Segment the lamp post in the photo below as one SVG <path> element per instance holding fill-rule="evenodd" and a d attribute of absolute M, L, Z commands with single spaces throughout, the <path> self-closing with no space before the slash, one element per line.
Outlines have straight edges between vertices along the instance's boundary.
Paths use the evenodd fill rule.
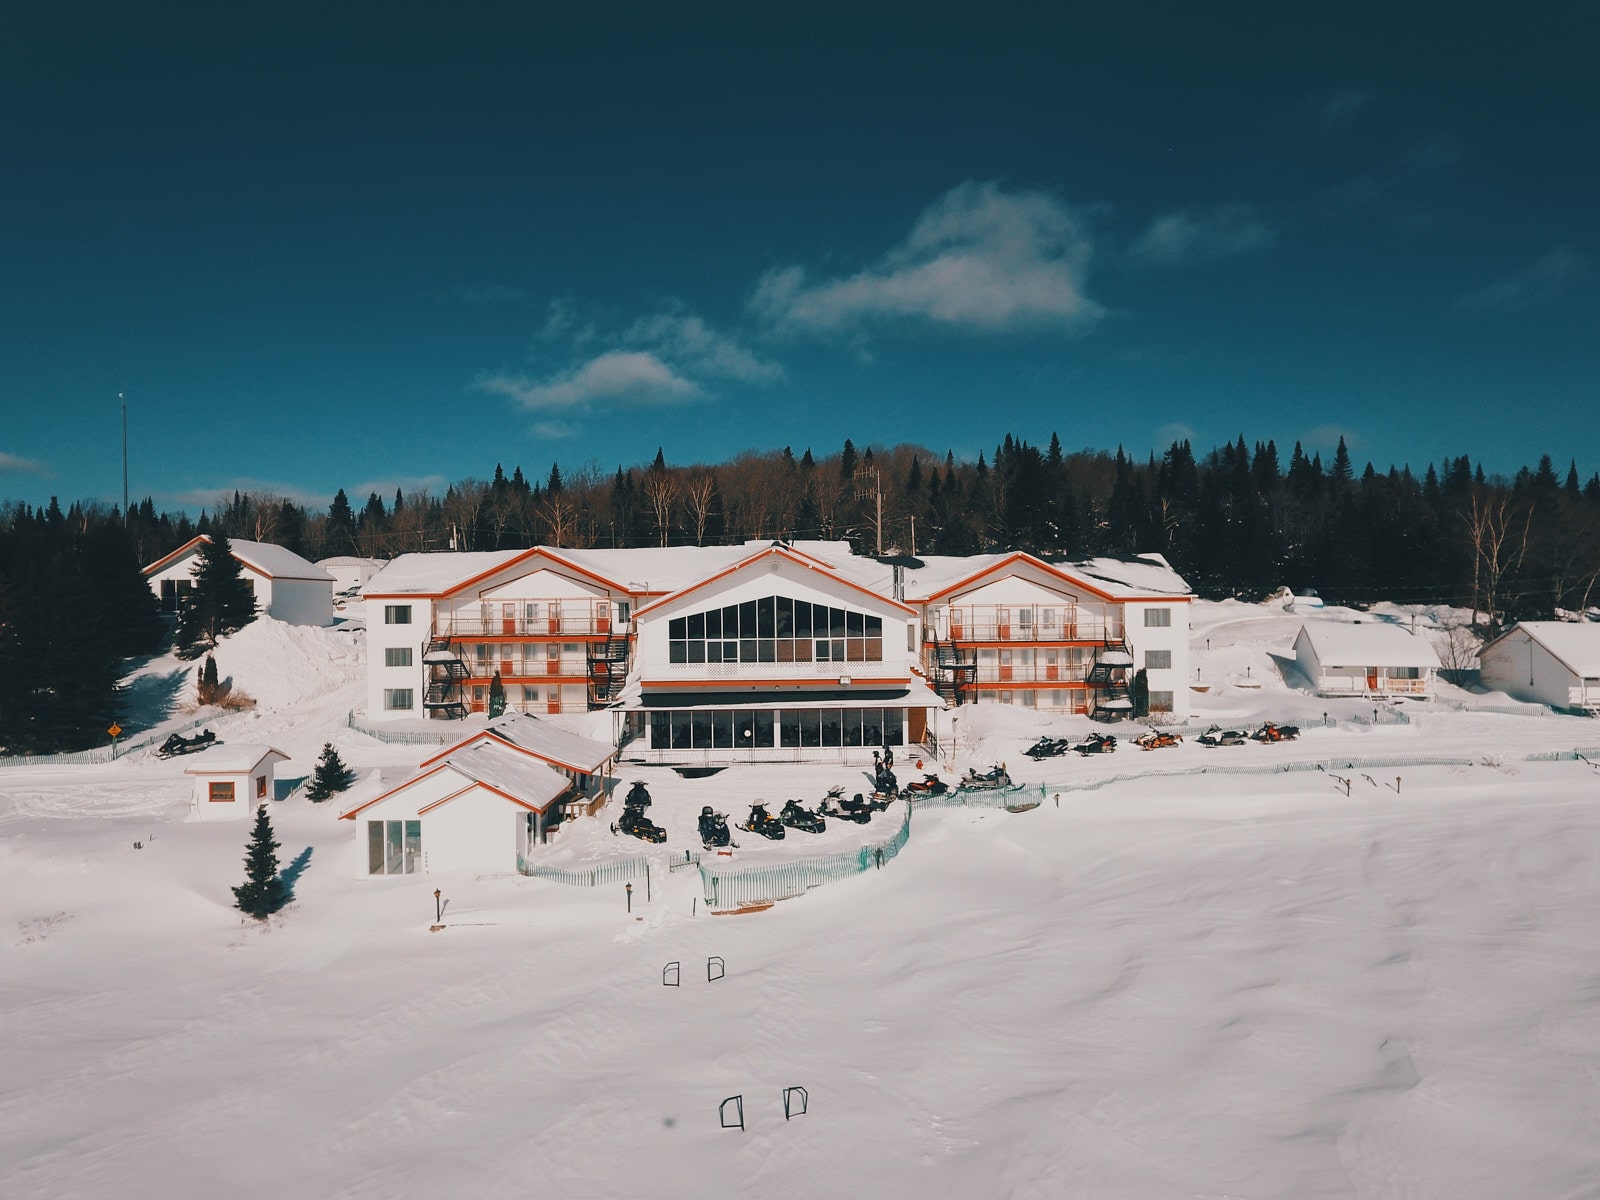
<path fill-rule="evenodd" d="M 631 915 L 631 897 L 633 889 L 633 884 L 630 882 L 625 885 L 627 901 L 627 910 Z"/>
<path fill-rule="evenodd" d="M 441 890 L 436 888 L 433 894 L 436 902 L 436 924 L 442 922 Z"/>

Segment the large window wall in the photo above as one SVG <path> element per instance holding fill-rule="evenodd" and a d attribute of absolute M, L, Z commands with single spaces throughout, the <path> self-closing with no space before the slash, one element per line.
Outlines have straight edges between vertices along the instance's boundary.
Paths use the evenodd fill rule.
<path fill-rule="evenodd" d="M 669 624 L 669 662 L 674 663 L 716 663 L 877 662 L 883 659 L 882 617 L 782 596 L 771 596 L 670 619 Z"/>
<path fill-rule="evenodd" d="M 894 746 L 904 745 L 905 710 L 900 708 L 837 709 L 823 708 L 807 709 L 751 710 L 709 709 L 653 711 L 649 715 L 649 747 L 654 750 L 688 750 L 795 749 L 831 747 Z"/>

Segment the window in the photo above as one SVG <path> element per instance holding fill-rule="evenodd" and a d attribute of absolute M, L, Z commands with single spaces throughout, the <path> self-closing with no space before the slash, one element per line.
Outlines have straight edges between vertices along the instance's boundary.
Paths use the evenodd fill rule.
<path fill-rule="evenodd" d="M 1387 678 L 1396 679 L 1414 680 L 1420 678 L 1420 670 L 1416 667 L 1389 667 L 1386 672 Z"/>
<path fill-rule="evenodd" d="M 783 596 L 770 596 L 668 620 L 668 661 L 677 664 L 724 663 L 875 662 L 883 660 L 883 618 L 854 610 L 833 608 Z M 908 626 L 907 649 L 915 649 L 914 632 Z"/>
<path fill-rule="evenodd" d="M 413 648 L 408 647 L 385 647 L 384 654 L 386 667 L 411 667 L 413 663 Z"/>
<path fill-rule="evenodd" d="M 232 803 L 235 798 L 235 784 L 231 781 L 211 781 L 208 785 L 208 802 Z"/>
<path fill-rule="evenodd" d="M 1169 690 L 1152 690 L 1149 694 L 1149 712 L 1173 712 L 1174 702 L 1174 693 Z"/>
<path fill-rule="evenodd" d="M 410 624 L 412 620 L 412 605 L 385 605 L 384 618 L 386 624 Z"/>
<path fill-rule="evenodd" d="M 419 873 L 422 869 L 420 820 L 397 820 L 391 821 L 373 820 L 368 822 L 368 840 L 369 874 L 375 875 Z"/>
<path fill-rule="evenodd" d="M 267 794 L 267 777 L 264 775 L 256 777 L 256 782 L 255 793 L 257 799 L 264 799 Z"/>
<path fill-rule="evenodd" d="M 1145 608 L 1144 613 L 1144 625 L 1148 628 L 1167 628 L 1171 626 L 1171 608 Z"/>
<path fill-rule="evenodd" d="M 1149 670 L 1162 669 L 1172 669 L 1172 652 L 1168 650 L 1147 650 L 1144 654 L 1144 667 Z"/>
<path fill-rule="evenodd" d="M 403 689 L 384 689 L 384 709 L 392 711 L 409 710 L 413 709 L 413 689 L 407 688 Z"/>

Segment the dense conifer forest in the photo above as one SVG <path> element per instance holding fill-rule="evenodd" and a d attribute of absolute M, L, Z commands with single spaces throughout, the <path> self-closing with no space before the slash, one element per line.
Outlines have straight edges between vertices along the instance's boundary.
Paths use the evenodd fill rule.
<path fill-rule="evenodd" d="M 139 570 L 202 531 L 281 544 L 312 560 L 344 553 L 384 559 L 408 551 L 509 549 L 541 544 L 576 547 L 707 545 L 757 539 L 848 539 L 863 554 L 921 555 L 1024 550 L 1052 560 L 1160 551 L 1203 597 L 1259 599 L 1278 587 L 1315 588 L 1332 603 L 1444 603 L 1474 609 L 1484 627 L 1600 605 L 1600 472 L 1582 479 L 1574 462 L 1560 472 L 1549 456 L 1509 477 L 1489 476 L 1465 454 L 1427 467 L 1356 465 L 1342 439 L 1331 460 L 1243 438 L 1197 457 L 1187 441 L 1142 461 L 1101 449 L 1065 453 L 1055 435 L 1043 449 L 1008 434 L 993 452 L 967 462 L 914 445 L 858 448 L 849 440 L 835 453 L 747 452 L 721 464 L 676 465 L 659 452 L 651 464 L 609 470 L 591 464 L 530 482 L 520 467 L 454 483 L 442 493 L 368 494 L 357 509 L 342 489 L 325 512 L 277 496 L 243 492 L 198 518 L 158 511 L 148 497 L 127 513 L 91 504 L 0 509 L 0 747 L 9 753 L 99 745 L 117 708 L 115 686 L 124 658 L 156 650 L 164 631 Z"/>

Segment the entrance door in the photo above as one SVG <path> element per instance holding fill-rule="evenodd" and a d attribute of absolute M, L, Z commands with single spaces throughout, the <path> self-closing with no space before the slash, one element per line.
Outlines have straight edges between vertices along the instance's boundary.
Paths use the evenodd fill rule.
<path fill-rule="evenodd" d="M 1001 649 L 999 653 L 999 672 L 998 677 L 1001 682 L 1010 682 L 1013 677 L 1013 652 L 1008 649 Z"/>
<path fill-rule="evenodd" d="M 548 631 L 551 634 L 557 634 L 561 631 L 560 608 L 559 603 L 554 601 L 549 604 Z"/>
<path fill-rule="evenodd" d="M 502 603 L 502 633 L 506 635 L 513 635 L 516 631 L 516 605 L 512 603 Z"/>
<path fill-rule="evenodd" d="M 1367 668 L 1367 689 L 1375 693 L 1379 687 L 1379 673 L 1378 668 Z"/>
<path fill-rule="evenodd" d="M 998 629 L 997 636 L 999 640 L 1007 640 L 1011 637 L 1010 626 L 1011 615 L 1009 608 L 998 608 L 997 613 L 997 619 Z"/>
<path fill-rule="evenodd" d="M 608 601 L 598 601 L 595 606 L 595 621 L 594 632 L 601 634 L 608 634 L 610 626 L 610 605 Z"/>

